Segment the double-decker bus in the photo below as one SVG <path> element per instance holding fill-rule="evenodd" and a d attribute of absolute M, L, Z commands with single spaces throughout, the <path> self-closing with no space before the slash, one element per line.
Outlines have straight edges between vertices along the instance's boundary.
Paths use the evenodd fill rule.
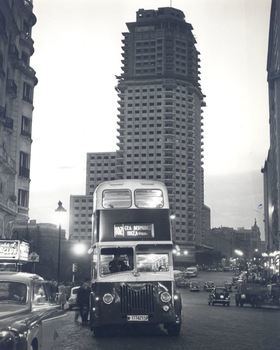
<path fill-rule="evenodd" d="M 168 197 L 167 189 L 163 183 L 154 181 L 142 180 L 116 180 L 101 183 L 95 190 L 93 204 L 93 208 L 92 267 L 92 287 L 90 320 L 91 328 L 96 336 L 102 335 L 107 326 L 130 324 L 163 324 L 169 335 L 179 335 L 181 326 L 181 296 L 175 289 L 173 269 L 172 250 L 172 243 Z"/>

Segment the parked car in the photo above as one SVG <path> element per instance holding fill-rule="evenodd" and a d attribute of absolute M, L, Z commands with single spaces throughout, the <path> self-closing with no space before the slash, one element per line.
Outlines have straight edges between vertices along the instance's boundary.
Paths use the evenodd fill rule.
<path fill-rule="evenodd" d="M 226 291 L 226 288 L 222 287 L 216 287 L 209 293 L 208 304 L 213 306 L 216 304 L 222 304 L 223 306 L 228 305 L 226 306 L 230 306 L 230 297 L 229 292 Z"/>
<path fill-rule="evenodd" d="M 198 282 L 196 281 L 191 281 L 190 284 L 190 291 L 194 292 L 199 291 L 200 291 L 200 286 Z"/>
<path fill-rule="evenodd" d="M 77 286 L 72 288 L 71 287 L 70 296 L 68 300 L 69 307 L 69 311 L 70 310 L 74 308 L 75 307 L 77 307 L 77 294 L 78 290 L 80 287 L 81 286 Z"/>
<path fill-rule="evenodd" d="M 215 285 L 213 281 L 206 281 L 204 285 L 204 290 L 208 292 L 212 291 L 215 287 Z"/>
<path fill-rule="evenodd" d="M 59 326 L 66 313 L 55 302 L 54 296 L 52 292 L 51 284 L 38 275 L 26 273 L 25 272 L 0 272 L 0 349 L 26 349 L 30 350 L 43 349 L 54 349 L 56 340 L 59 336 Z"/>

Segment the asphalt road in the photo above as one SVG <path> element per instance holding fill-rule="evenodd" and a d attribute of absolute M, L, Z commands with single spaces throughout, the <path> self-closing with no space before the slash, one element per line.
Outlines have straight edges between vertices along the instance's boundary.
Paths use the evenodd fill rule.
<path fill-rule="evenodd" d="M 159 327 L 141 327 L 118 330 L 109 330 L 104 338 L 95 338 L 88 328 L 74 322 L 74 312 L 68 312 L 66 319 L 58 330 L 59 336 L 56 350 L 88 350 L 92 349 L 103 350 L 122 350 L 131 349 L 136 350 L 151 349 L 155 350 L 176 349 L 199 350 L 278 350 L 280 346 L 280 310 L 270 309 L 257 309 L 249 307 L 236 307 L 233 302 L 230 307 L 216 306 L 208 306 L 208 293 L 203 291 L 197 292 L 191 292 L 187 289 L 181 289 L 183 304 L 183 322 L 180 337 L 169 337 L 164 330 Z M 226 281 L 231 281 L 232 273 L 212 272 L 203 272 L 194 280 L 199 280 L 202 284 L 207 280 L 212 280 L 218 285 L 222 285 Z"/>

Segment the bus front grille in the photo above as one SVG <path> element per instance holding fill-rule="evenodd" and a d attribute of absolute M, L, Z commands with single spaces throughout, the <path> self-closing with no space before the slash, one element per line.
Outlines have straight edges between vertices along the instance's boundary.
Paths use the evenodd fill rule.
<path fill-rule="evenodd" d="M 122 314 L 149 314 L 154 312 L 154 293 L 152 284 L 147 284 L 140 288 L 134 288 L 130 286 L 124 285 L 120 287 L 121 311 Z"/>

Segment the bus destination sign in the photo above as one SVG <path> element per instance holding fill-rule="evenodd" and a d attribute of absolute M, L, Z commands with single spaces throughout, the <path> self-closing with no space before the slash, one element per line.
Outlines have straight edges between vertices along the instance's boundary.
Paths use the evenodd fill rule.
<path fill-rule="evenodd" d="M 154 225 L 152 224 L 140 223 L 142 224 L 114 224 L 114 238 L 119 239 L 146 239 L 153 238 L 154 236 Z"/>

